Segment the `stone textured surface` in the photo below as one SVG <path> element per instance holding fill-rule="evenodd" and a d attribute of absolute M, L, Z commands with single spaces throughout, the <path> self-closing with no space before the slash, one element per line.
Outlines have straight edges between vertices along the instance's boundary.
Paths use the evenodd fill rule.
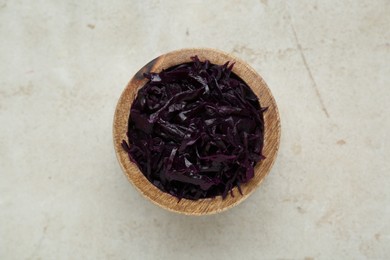
<path fill-rule="evenodd" d="M 386 0 L 331 1 L 221 1 L 40 1 L 0 0 L 0 259 L 240 259 L 388 259 L 390 255 L 390 119 L 389 115 L 390 87 L 390 2 Z M 222 214 L 199 218 L 178 215 L 162 210 L 141 197 L 125 178 L 116 160 L 112 142 L 112 123 L 115 106 L 120 94 L 133 74 L 148 61 L 162 53 L 184 47 L 214 47 L 234 54 L 250 63 L 266 80 L 278 103 L 282 122 L 282 142 L 275 166 L 260 188 L 244 203 Z"/>

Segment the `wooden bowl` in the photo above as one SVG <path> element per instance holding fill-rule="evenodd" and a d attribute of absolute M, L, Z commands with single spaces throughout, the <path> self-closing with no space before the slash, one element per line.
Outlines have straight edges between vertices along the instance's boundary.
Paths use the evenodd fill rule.
<path fill-rule="evenodd" d="M 125 174 L 131 183 L 147 198 L 154 203 L 163 208 L 171 211 L 191 215 L 203 215 L 217 213 L 229 209 L 243 201 L 257 188 L 264 178 L 269 172 L 276 158 L 280 140 L 280 120 L 277 107 L 271 92 L 262 78 L 245 62 L 229 54 L 218 50 L 212 49 L 198 48 L 200 49 L 184 49 L 171 52 L 160 56 L 151 61 L 139 70 L 130 81 L 119 99 L 115 113 L 113 127 L 114 146 L 118 160 Z M 147 80 L 143 77 L 143 73 L 154 72 L 159 72 L 163 69 L 169 68 L 173 66 L 191 61 L 190 57 L 197 55 L 202 62 L 207 59 L 214 64 L 223 64 L 227 61 L 236 62 L 232 71 L 248 84 L 259 98 L 262 107 L 268 107 L 268 109 L 264 114 L 265 130 L 263 154 L 267 157 L 255 166 L 255 177 L 247 183 L 240 186 L 244 195 L 240 195 L 236 187 L 233 189 L 234 197 L 228 196 L 224 199 L 220 196 L 215 198 L 201 199 L 196 201 L 185 199 L 179 200 L 173 196 L 160 190 L 147 180 L 135 164 L 130 161 L 128 155 L 121 146 L 122 140 L 127 140 L 127 132 L 130 109 L 132 103 L 136 96 L 138 90 L 146 84 Z"/>

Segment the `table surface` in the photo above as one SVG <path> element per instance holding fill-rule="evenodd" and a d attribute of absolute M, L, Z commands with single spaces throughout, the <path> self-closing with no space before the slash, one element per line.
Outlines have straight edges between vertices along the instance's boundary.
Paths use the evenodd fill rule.
<path fill-rule="evenodd" d="M 0 0 L 0 259 L 307 259 L 389 259 L 390 255 L 390 116 L 390 4 L 389 0 L 331 1 L 274 1 L 268 0 L 210 1 L 23 1 Z M 112 124 L 115 105 L 125 85 L 140 67 L 160 54 L 184 47 L 213 47 L 229 52 L 245 60 L 264 77 L 274 95 L 280 110 L 282 126 L 282 140 L 278 158 L 271 172 L 256 192 L 242 204 L 224 213 L 205 217 L 189 217 L 165 211 L 144 199 L 128 182 L 117 163 L 112 142 Z"/>

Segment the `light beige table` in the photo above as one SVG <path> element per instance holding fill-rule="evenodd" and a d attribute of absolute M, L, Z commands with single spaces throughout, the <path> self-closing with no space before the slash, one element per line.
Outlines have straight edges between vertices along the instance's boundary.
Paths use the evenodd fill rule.
<path fill-rule="evenodd" d="M 390 32 L 390 2 L 386 0 L 333 1 L 221 1 L 40 1 L 0 0 L 0 259 L 302 259 L 390 259 L 390 253 Z M 264 183 L 245 203 L 223 214 L 199 218 L 182 216 L 164 211 L 142 198 L 126 180 L 115 158 L 112 142 L 112 120 L 117 99 L 130 78 L 142 65 L 162 53 L 184 47 L 214 47 L 234 54 L 250 63 L 267 81 L 278 103 L 282 121 L 282 139 L 280 152 L 276 164 Z"/>

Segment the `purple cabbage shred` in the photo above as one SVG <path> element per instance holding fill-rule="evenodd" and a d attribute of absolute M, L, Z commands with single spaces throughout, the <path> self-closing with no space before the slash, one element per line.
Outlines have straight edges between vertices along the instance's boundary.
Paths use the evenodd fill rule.
<path fill-rule="evenodd" d="M 128 128 L 128 141 L 122 141 L 122 147 L 129 155 L 130 160 L 136 164 L 147 179 L 161 190 L 179 198 L 194 200 L 219 196 L 226 197 L 230 192 L 232 197 L 235 186 L 242 195 L 241 185 L 249 181 L 255 176 L 254 168 L 257 162 L 266 158 L 262 155 L 264 131 L 263 113 L 267 109 L 261 107 L 258 99 L 249 86 L 232 72 L 234 64 L 214 65 L 207 60 L 202 63 L 196 55 L 191 62 L 170 68 L 159 73 L 148 73 L 143 76 L 150 80 L 139 91 L 131 107 Z"/>

